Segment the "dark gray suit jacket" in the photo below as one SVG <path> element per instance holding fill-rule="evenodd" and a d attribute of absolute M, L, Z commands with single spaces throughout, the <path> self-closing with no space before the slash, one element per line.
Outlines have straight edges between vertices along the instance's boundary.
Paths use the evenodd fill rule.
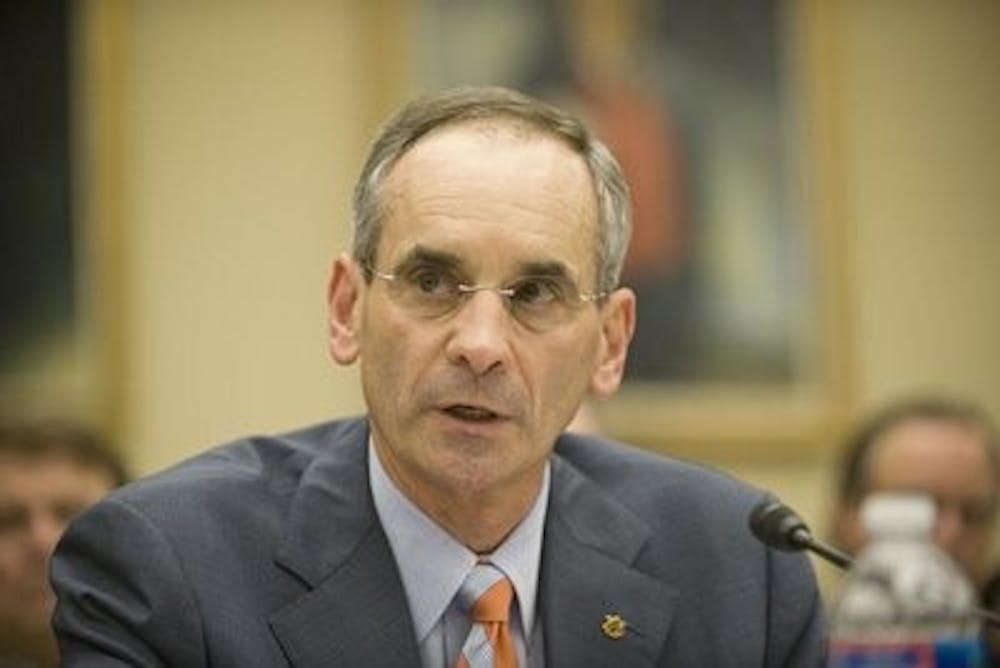
<path fill-rule="evenodd" d="M 373 507 L 367 474 L 367 422 L 358 419 L 326 424 L 279 437 L 253 437 L 214 450 L 153 477 L 119 490 L 76 520 L 61 541 L 53 561 L 52 576 L 59 600 L 54 622 L 66 666 L 338 666 L 419 667 L 419 659 L 411 619 L 397 566 Z M 563 435 L 552 459 L 551 495 L 545 528 L 539 602 L 549 668 L 588 666 L 821 666 L 825 644 L 820 599 L 806 558 L 768 550 L 751 537 L 745 519 L 762 494 L 722 474 L 591 437 Z M 628 624 L 625 638 L 613 639 L 601 632 L 607 614 L 619 614 Z"/>

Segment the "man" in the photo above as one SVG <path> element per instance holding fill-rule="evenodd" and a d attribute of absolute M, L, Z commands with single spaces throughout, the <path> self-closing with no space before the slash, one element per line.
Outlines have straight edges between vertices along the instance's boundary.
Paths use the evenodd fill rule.
<path fill-rule="evenodd" d="M 976 407 L 948 399 L 931 397 L 902 401 L 888 406 L 875 414 L 858 429 L 845 450 L 833 523 L 834 541 L 855 554 L 868 540 L 859 518 L 860 506 L 869 493 L 880 491 L 907 490 L 925 492 L 936 500 L 938 510 L 933 536 L 934 541 L 958 563 L 978 587 L 984 585 L 990 571 L 990 547 L 1000 495 L 1000 443 L 995 426 L 987 415 Z"/>
<path fill-rule="evenodd" d="M 775 554 L 753 540 L 745 518 L 762 494 L 721 475 L 564 429 L 587 393 L 603 398 L 618 389 L 634 324 L 634 294 L 616 285 L 629 235 L 628 193 L 615 159 L 574 118 L 510 90 L 475 87 L 412 102 L 387 124 L 371 149 L 355 192 L 353 253 L 334 260 L 328 292 L 331 357 L 343 365 L 358 361 L 368 415 L 284 435 L 239 440 L 128 489 L 79 518 L 58 550 L 52 573 L 60 598 L 55 620 L 65 665 L 194 666 L 500 666 L 819 665 L 823 649 L 821 608 L 810 567 L 800 555 Z"/>
<path fill-rule="evenodd" d="M 0 425 L 0 666 L 5 668 L 55 666 L 58 660 L 55 640 L 49 624 L 56 599 L 48 583 L 48 558 L 70 519 L 125 480 L 124 470 L 116 456 L 89 432 L 67 424 L 45 423 Z"/>

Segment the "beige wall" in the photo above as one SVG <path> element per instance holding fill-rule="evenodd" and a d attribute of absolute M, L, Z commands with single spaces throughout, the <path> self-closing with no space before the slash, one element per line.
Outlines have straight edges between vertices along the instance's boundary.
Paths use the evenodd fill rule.
<path fill-rule="evenodd" d="M 983 403 L 997 417 L 1000 411 L 1000 122 L 1000 2 L 854 0 L 835 4 L 834 21 L 825 26 L 839 47 L 833 70 L 839 90 L 836 113 L 842 134 L 838 175 L 844 200 L 839 205 L 845 237 L 846 312 L 851 355 L 842 362 L 850 367 L 852 404 L 848 413 L 857 414 L 904 393 L 926 390 L 952 392 Z M 828 516 L 829 462 L 821 456 L 811 463 L 796 465 L 735 465 L 730 468 L 781 493 L 821 530 Z"/>
<path fill-rule="evenodd" d="M 370 125 L 373 68 L 363 58 L 379 48 L 363 38 L 361 2 L 134 2 L 127 18 L 129 74 L 124 89 L 125 177 L 124 332 L 122 435 L 137 470 L 151 471 L 218 441 L 250 431 L 278 429 L 359 409 L 354 373 L 334 368 L 324 352 L 324 284 L 329 259 L 346 241 L 349 191 Z M 1000 3 L 856 0 L 824 5 L 836 8 L 824 29 L 833 46 L 836 126 L 838 213 L 846 245 L 839 273 L 845 280 L 847 376 L 853 379 L 845 409 L 859 409 L 913 388 L 945 388 L 978 398 L 1000 415 L 1000 356 L 991 349 L 1000 338 L 999 187 L 1000 119 Z M 820 526 L 826 513 L 827 462 L 819 455 L 792 462 L 719 461 L 715 462 L 778 492 Z"/>
<path fill-rule="evenodd" d="M 995 414 L 1000 414 L 1000 109 L 1000 3 L 988 1 L 914 2 L 855 0 L 846 16 L 843 109 L 849 192 L 846 223 L 850 234 L 854 273 L 854 324 L 858 346 L 859 394 L 864 403 L 878 401 L 914 387 L 942 388 L 970 395 L 986 403 Z"/>
<path fill-rule="evenodd" d="M 279 429 L 359 407 L 352 374 L 335 371 L 325 354 L 324 286 L 331 257 L 347 243 L 349 190 L 362 149 L 359 50 L 354 3 L 297 2 L 292 10 L 285 2 L 146 2 L 132 5 L 128 55 L 132 62 L 127 94 L 129 212 L 123 273 L 127 289 L 124 440 L 139 471 L 156 469 L 214 443 L 251 431 Z"/>

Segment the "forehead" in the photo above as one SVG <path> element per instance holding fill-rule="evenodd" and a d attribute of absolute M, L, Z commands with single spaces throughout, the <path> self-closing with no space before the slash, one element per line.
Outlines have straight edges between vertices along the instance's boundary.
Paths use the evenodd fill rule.
<path fill-rule="evenodd" d="M 439 248 L 492 265 L 505 260 L 525 262 L 562 262 L 582 270 L 593 265 L 598 242 L 597 203 L 592 177 L 584 159 L 559 139 L 531 128 L 496 120 L 458 123 L 441 128 L 420 139 L 394 166 L 386 178 L 387 213 L 380 241 L 379 255 L 390 262 L 417 246 Z"/>
<path fill-rule="evenodd" d="M 995 467 L 987 452 L 987 444 L 981 430 L 959 422 L 936 419 L 919 418 L 905 421 L 891 428 L 876 443 L 870 467 L 872 484 L 876 487 L 923 489 L 950 498 L 977 498 L 996 494 L 998 482 Z"/>

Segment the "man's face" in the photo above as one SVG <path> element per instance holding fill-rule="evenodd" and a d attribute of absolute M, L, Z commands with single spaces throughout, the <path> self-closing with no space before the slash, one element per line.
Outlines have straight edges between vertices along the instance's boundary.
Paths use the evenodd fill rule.
<path fill-rule="evenodd" d="M 55 545 L 69 521 L 82 510 L 103 496 L 112 486 L 110 479 L 100 471 L 58 456 L 27 457 L 18 455 L 0 455 L 0 625 L 9 631 L 20 629 L 26 634 L 46 632 L 54 603 L 54 597 L 47 580 L 48 560 Z"/>
<path fill-rule="evenodd" d="M 996 476 L 981 432 L 957 422 L 921 418 L 908 420 L 890 429 L 874 446 L 869 463 L 871 491 L 919 491 L 931 495 L 937 503 L 938 513 L 933 536 L 936 543 L 952 556 L 977 583 L 985 578 L 998 491 Z"/>
<path fill-rule="evenodd" d="M 416 312 L 400 301 L 394 283 L 376 278 L 367 287 L 360 280 L 354 318 L 364 394 L 370 410 L 375 445 L 387 470 L 412 499 L 426 508 L 443 496 L 491 493 L 529 495 L 536 490 L 546 456 L 588 389 L 599 395 L 612 394 L 619 382 L 633 322 L 634 297 L 629 290 L 617 290 L 602 303 L 574 301 L 571 316 L 550 326 L 531 328 L 513 317 L 504 298 L 492 290 L 467 294 L 456 309 L 433 318 Z M 443 271 L 469 285 L 502 286 L 540 272 L 570 281 L 584 294 L 596 291 L 597 203 L 588 169 L 582 159 L 554 139 L 516 133 L 504 127 L 464 124 L 443 128 L 423 138 L 394 165 L 387 182 L 388 211 L 378 249 L 375 271 L 405 276 L 427 270 L 432 277 Z M 351 360 L 332 343 L 335 359 Z"/>

